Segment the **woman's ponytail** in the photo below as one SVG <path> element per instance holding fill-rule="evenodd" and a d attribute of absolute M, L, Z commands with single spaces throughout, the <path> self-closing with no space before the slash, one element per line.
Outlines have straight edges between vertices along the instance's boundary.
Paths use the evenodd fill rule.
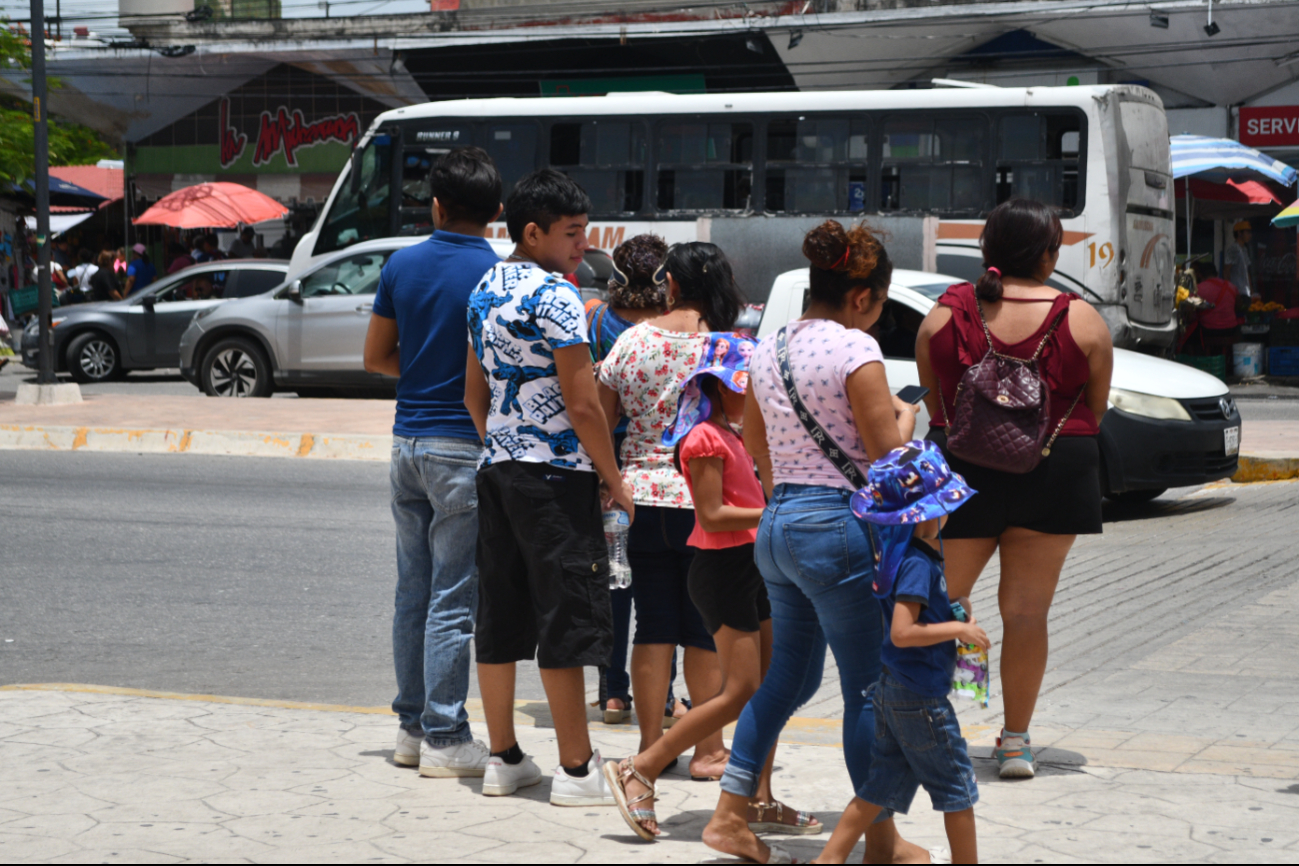
<path fill-rule="evenodd" d="M 986 302 L 993 303 L 1001 300 L 1004 290 L 1001 277 L 1001 271 L 995 267 L 989 267 L 979 278 L 975 285 L 976 294 L 979 299 Z"/>

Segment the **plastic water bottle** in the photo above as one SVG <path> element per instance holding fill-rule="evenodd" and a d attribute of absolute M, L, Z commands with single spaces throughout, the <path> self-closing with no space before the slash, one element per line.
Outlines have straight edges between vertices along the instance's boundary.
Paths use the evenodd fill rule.
<path fill-rule="evenodd" d="M 603 512 L 603 523 L 610 564 L 610 588 L 614 590 L 628 588 L 631 584 L 631 572 L 627 557 L 627 538 L 630 525 L 630 518 L 626 511 L 618 508 Z"/>

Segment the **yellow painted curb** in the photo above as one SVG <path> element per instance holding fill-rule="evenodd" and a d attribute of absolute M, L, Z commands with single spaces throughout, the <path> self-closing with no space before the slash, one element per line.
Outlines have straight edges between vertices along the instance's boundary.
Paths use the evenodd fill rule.
<path fill-rule="evenodd" d="M 389 462 L 393 437 L 355 434 L 326 434 L 180 429 L 128 429 L 105 427 L 68 427 L 0 424 L 0 450 L 82 451 L 116 453 L 200 454 L 208 455 L 315 458 L 376 461 Z"/>
<path fill-rule="evenodd" d="M 1284 480 L 1299 478 L 1299 457 L 1264 456 L 1241 454 L 1239 458 L 1238 471 L 1231 480 L 1236 483 L 1247 483 Z"/>

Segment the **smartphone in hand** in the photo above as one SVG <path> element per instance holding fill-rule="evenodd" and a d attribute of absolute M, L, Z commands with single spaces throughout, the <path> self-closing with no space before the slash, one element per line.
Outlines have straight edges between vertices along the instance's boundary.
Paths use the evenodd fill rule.
<path fill-rule="evenodd" d="M 919 385 L 906 386 L 897 392 L 896 397 L 906 403 L 913 405 L 918 405 L 930 393 L 930 389 Z"/>

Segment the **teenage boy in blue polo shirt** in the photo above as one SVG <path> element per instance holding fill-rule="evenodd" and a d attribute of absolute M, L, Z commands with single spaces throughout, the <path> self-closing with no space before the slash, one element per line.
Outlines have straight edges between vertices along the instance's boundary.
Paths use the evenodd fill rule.
<path fill-rule="evenodd" d="M 501 212 L 502 181 L 489 155 L 477 148 L 462 148 L 445 155 L 430 171 L 435 233 L 427 240 L 393 253 L 382 270 L 364 350 L 365 370 L 398 377 L 390 482 L 397 535 L 398 578 L 393 626 L 393 646 L 398 692 L 392 706 L 401 723 L 393 761 L 404 766 L 418 766 L 422 775 L 436 777 L 482 777 L 489 755 L 485 745 L 473 740 L 464 704 L 469 688 L 470 651 L 477 606 L 478 581 L 474 555 L 478 521 L 475 489 L 476 467 L 483 446 L 463 401 L 465 377 L 465 320 L 469 294 L 499 258 L 484 238 L 488 226 Z"/>
<path fill-rule="evenodd" d="M 847 808 L 817 862 L 843 863 L 861 836 L 884 809 L 906 814 L 919 787 L 925 787 L 935 810 L 943 813 L 953 863 L 978 863 L 973 805 L 978 801 L 977 783 L 956 714 L 947 696 L 952 686 L 957 643 L 974 643 L 988 650 L 990 640 L 971 615 L 968 599 L 960 599 L 969 622 L 958 621 L 948 597 L 939 537 L 945 517 L 976 494 L 960 475 L 951 471 L 937 445 L 915 440 L 877 460 L 868 471 L 868 485 L 852 497 L 852 509 L 859 518 L 873 525 L 881 556 L 873 589 L 881 605 L 885 623 L 881 678 L 870 690 L 877 733 L 867 780 Z"/>

